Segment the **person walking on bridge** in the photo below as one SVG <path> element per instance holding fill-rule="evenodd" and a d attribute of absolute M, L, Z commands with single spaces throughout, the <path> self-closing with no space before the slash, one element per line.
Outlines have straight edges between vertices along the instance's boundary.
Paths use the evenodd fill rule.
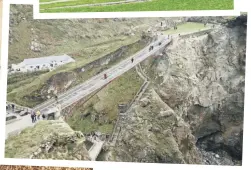
<path fill-rule="evenodd" d="M 131 60 L 132 64 L 134 60 L 134 59 L 133 57 Z"/>
<path fill-rule="evenodd" d="M 55 99 L 58 104 L 58 96 L 56 94 Z"/>
<path fill-rule="evenodd" d="M 104 77 L 105 80 L 107 78 L 107 74 L 105 72 Z"/>
<path fill-rule="evenodd" d="M 14 104 L 10 105 L 12 106 L 12 110 L 14 113 L 15 107 L 15 105 Z"/>

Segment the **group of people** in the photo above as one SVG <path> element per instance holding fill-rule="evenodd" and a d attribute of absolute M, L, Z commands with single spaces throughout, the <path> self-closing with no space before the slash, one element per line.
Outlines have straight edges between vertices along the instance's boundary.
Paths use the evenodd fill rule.
<path fill-rule="evenodd" d="M 35 110 L 34 112 L 32 109 L 31 114 L 32 123 L 34 123 L 38 120 L 40 120 L 41 113 L 40 112 L 40 111 L 35 112 Z M 45 115 L 43 114 L 42 113 L 42 118 L 45 119 Z"/>
<path fill-rule="evenodd" d="M 15 109 L 15 105 L 13 104 L 9 104 L 11 105 L 7 104 L 6 106 L 6 110 L 10 110 L 11 109 L 14 113 Z"/>

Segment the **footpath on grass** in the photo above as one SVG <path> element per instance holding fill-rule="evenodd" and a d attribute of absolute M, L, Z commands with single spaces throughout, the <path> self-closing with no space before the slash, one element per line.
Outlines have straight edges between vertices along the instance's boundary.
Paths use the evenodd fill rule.
<path fill-rule="evenodd" d="M 176 1 L 170 0 L 100 0 L 96 1 L 90 0 L 51 0 L 50 2 L 46 1 L 40 3 L 40 11 L 44 13 L 47 12 L 107 12 L 140 11 L 171 11 L 176 10 L 174 11 L 181 10 L 234 10 L 234 5 L 233 0 L 220 0 L 222 1 L 216 0 L 180 0 Z"/>
<path fill-rule="evenodd" d="M 49 7 L 49 9 L 53 9 L 68 8 L 88 7 L 100 6 L 117 5 L 132 3 L 136 3 L 143 2 L 152 1 L 150 0 L 116 0 L 118 1 L 110 0 L 106 0 L 111 2 L 93 3 L 89 3 L 85 4 L 84 2 L 76 0 L 54 0 L 56 1 L 43 2 L 39 4 L 41 5 L 55 4 L 55 8 L 54 5 L 51 6 L 53 7 Z M 42 8 L 39 10 L 44 10 L 47 8 L 43 8 L 43 6 L 39 6 Z M 71 3 L 65 3 L 65 4 L 62 2 L 73 2 Z M 61 3 L 63 4 L 58 4 Z"/>

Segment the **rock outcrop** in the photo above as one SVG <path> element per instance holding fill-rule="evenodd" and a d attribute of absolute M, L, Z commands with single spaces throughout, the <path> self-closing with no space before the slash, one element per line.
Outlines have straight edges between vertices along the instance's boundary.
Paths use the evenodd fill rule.
<path fill-rule="evenodd" d="M 160 57 L 150 58 L 143 63 L 143 69 L 151 80 L 152 86 L 139 103 L 135 103 L 122 128 L 123 129 L 115 147 L 111 149 L 106 156 L 106 160 L 125 161 L 175 163 L 189 163 L 229 165 L 240 165 L 242 157 L 242 141 L 243 125 L 245 70 L 246 30 L 246 26 L 241 24 L 235 24 L 235 27 L 218 26 L 210 32 L 203 35 L 175 38 L 172 44 L 167 47 L 164 56 Z"/>
<path fill-rule="evenodd" d="M 73 131 L 64 121 L 60 120 L 53 120 L 49 121 L 42 121 L 38 122 L 35 126 L 26 129 L 16 136 L 10 137 L 6 140 L 5 153 L 5 158 L 21 158 L 42 159 L 70 160 L 90 160 L 89 155 L 84 143 L 85 142 L 85 138 L 81 132 Z"/>

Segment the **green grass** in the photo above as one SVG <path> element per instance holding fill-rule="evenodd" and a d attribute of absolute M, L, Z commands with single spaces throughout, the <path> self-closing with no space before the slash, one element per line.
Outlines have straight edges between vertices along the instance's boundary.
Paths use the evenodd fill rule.
<path fill-rule="evenodd" d="M 68 119 L 67 122 L 74 130 L 81 131 L 84 133 L 88 133 L 92 131 L 98 130 L 104 133 L 111 133 L 113 129 L 113 125 L 111 122 L 117 118 L 118 111 L 117 106 L 121 103 L 127 103 L 131 101 L 134 97 L 138 91 L 143 82 L 143 81 L 138 75 L 134 69 L 127 72 L 120 77 L 115 80 L 96 94 L 88 101 L 83 105 L 79 107 L 75 107 L 73 111 L 73 116 Z M 86 112 L 90 112 L 92 114 L 97 114 L 97 115 L 101 114 L 105 115 L 110 123 L 103 123 L 99 124 L 98 122 L 91 122 L 91 116 L 86 117 L 84 120 L 80 120 L 80 115 L 88 113 Z"/>
<path fill-rule="evenodd" d="M 139 3 L 125 4 L 106 6 L 84 7 L 67 8 L 55 9 L 51 9 L 47 8 L 46 10 L 41 10 L 41 12 L 112 12 L 133 11 L 166 11 L 193 10 L 227 10 L 234 9 L 234 5 L 233 0 L 180 0 L 152 0 L 154 1 Z"/>
<path fill-rule="evenodd" d="M 82 50 L 86 53 L 81 53 L 87 56 L 86 52 L 91 51 L 88 53 L 92 53 L 92 57 L 86 57 L 78 56 L 77 60 L 75 63 L 71 63 L 63 66 L 53 71 L 37 76 L 28 77 L 25 79 L 16 83 L 11 84 L 10 87 L 8 84 L 8 89 L 7 100 L 13 102 L 17 103 L 21 105 L 29 107 L 33 107 L 36 105 L 41 103 L 43 101 L 30 100 L 25 97 L 31 94 L 31 93 L 35 93 L 42 88 L 50 77 L 58 73 L 65 72 L 70 72 L 77 68 L 81 67 L 104 56 L 105 55 L 110 53 L 113 52 L 119 48 L 124 45 L 128 45 L 138 40 L 138 37 L 134 36 L 136 37 L 130 39 L 126 39 L 123 41 L 119 43 L 120 42 L 113 42 L 106 44 L 100 44 L 100 45 L 87 48 L 86 48 Z M 93 49 L 95 49 L 95 53 L 93 53 Z"/>
<path fill-rule="evenodd" d="M 5 148 L 5 157 L 10 158 L 27 158 L 29 157 L 31 153 L 35 152 L 39 147 L 42 141 L 49 138 L 49 137 L 55 133 L 59 135 L 60 134 L 66 134 L 71 135 L 69 134 L 74 134 L 74 131 L 66 124 L 62 121 L 41 121 L 34 126 L 36 127 L 29 127 L 23 130 L 20 134 L 21 135 L 13 136 L 9 137 L 5 142 L 6 143 Z"/>
<path fill-rule="evenodd" d="M 40 9 L 46 9 L 56 7 L 72 6 L 77 5 L 89 4 L 100 3 L 104 3 L 108 2 L 123 1 L 121 0 L 75 0 L 71 1 L 61 2 L 49 4 L 42 4 L 40 5 Z"/>
<path fill-rule="evenodd" d="M 201 30 L 201 31 L 207 29 L 211 27 L 208 25 L 207 24 L 205 28 L 203 23 L 200 23 L 188 22 L 183 24 L 177 26 L 177 28 L 179 29 L 175 30 L 172 28 L 166 31 L 164 31 L 164 34 L 172 35 L 173 34 L 181 34 L 193 32 Z"/>

